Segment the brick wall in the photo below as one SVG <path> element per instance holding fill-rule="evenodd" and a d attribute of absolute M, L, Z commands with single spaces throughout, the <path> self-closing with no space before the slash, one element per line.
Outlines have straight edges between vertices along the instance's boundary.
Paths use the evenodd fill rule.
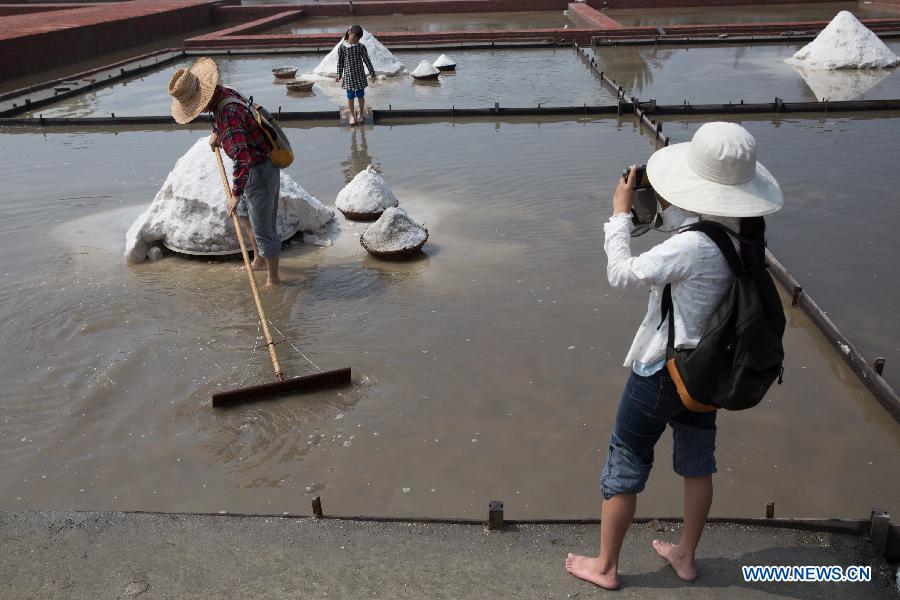
<path fill-rule="evenodd" d="M 557 10 L 565 10 L 569 0 L 362 0 L 353 2 L 355 16 L 387 15 L 397 13 L 420 14 L 522 11 Z M 217 22 L 247 21 L 270 16 L 287 10 L 299 8 L 299 5 L 253 5 L 251 6 L 213 6 L 213 15 Z M 301 5 L 307 16 L 349 16 L 349 5 L 345 3 L 326 3 Z"/>
<path fill-rule="evenodd" d="M 130 2 L 54 11 L 51 16 L 40 13 L 0 17 L 0 80 L 26 75 L 39 70 L 57 66 L 152 42 L 158 39 L 209 26 L 211 18 L 210 6 L 207 0 L 134 0 Z"/>
<path fill-rule="evenodd" d="M 44 3 L 22 4 L 0 4 L 0 16 L 17 15 L 68 9 L 97 6 L 97 3 L 60 3 L 48 4 Z"/>

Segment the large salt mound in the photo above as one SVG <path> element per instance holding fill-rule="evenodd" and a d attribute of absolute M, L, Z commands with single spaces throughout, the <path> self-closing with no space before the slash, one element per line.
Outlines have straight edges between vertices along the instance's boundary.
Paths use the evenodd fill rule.
<path fill-rule="evenodd" d="M 397 60 L 395 56 L 368 31 L 365 31 L 360 41 L 365 45 L 377 75 L 388 77 L 396 76 L 404 71 L 404 65 Z M 342 39 L 309 75 L 332 79 L 337 78 L 337 68 L 339 48 L 343 41 Z"/>
<path fill-rule="evenodd" d="M 210 151 L 207 137 L 202 137 L 176 163 L 150 205 L 136 220 L 127 232 L 124 256 L 130 262 L 139 262 L 145 259 L 149 248 L 157 242 L 181 252 L 203 254 L 229 254 L 240 250 L 231 217 L 227 213 L 226 196 L 215 154 Z M 280 175 L 280 195 L 276 229 L 283 241 L 300 231 L 317 231 L 334 218 L 334 213 L 309 194 L 292 178 L 283 171 Z M 232 161 L 222 153 L 227 174 L 232 172 Z"/>
<path fill-rule="evenodd" d="M 378 217 L 388 208 L 398 206 L 398 201 L 381 176 L 380 176 L 371 165 L 359 173 L 339 192 L 334 205 L 350 219 L 372 220 Z"/>
<path fill-rule="evenodd" d="M 841 11 L 815 39 L 795 53 L 787 62 L 801 65 L 808 68 L 831 69 L 882 68 L 897 66 L 900 62 L 900 58 L 895 54 L 879 39 L 877 35 L 867 28 L 850 11 Z"/>
<path fill-rule="evenodd" d="M 360 238 L 361 245 L 372 254 L 385 258 L 400 257 L 419 250 L 428 239 L 428 231 L 420 225 L 414 222 L 402 208 L 388 208 L 376 222 L 369 226 Z"/>

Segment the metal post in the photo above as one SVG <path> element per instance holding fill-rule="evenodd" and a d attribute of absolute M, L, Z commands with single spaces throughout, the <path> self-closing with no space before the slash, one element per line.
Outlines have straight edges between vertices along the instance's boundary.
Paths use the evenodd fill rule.
<path fill-rule="evenodd" d="M 765 508 L 766 512 L 765 518 L 770 519 L 774 518 L 775 510 L 775 504 L 774 502 L 771 502 L 767 503 Z"/>
<path fill-rule="evenodd" d="M 488 529 L 491 530 L 502 530 L 504 527 L 504 510 L 502 501 L 491 501 L 489 504 Z"/>
<path fill-rule="evenodd" d="M 874 361 L 873 366 L 876 372 L 879 376 L 883 376 L 883 373 L 886 359 L 883 357 L 877 357 Z"/>
<path fill-rule="evenodd" d="M 315 496 L 312 501 L 312 505 L 313 513 L 315 518 L 322 518 L 323 516 L 322 506 L 320 496 Z"/>
<path fill-rule="evenodd" d="M 800 295 L 804 289 L 800 286 L 794 286 L 792 293 L 792 306 L 798 306 L 799 302 Z"/>
<path fill-rule="evenodd" d="M 878 556 L 884 556 L 887 545 L 888 532 L 890 527 L 890 517 L 888 513 L 876 509 L 872 511 L 871 516 L 870 536 L 871 542 Z"/>

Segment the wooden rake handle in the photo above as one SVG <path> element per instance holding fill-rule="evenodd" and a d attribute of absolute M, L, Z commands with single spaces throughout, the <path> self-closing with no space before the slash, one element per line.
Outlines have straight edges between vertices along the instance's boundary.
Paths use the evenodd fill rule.
<path fill-rule="evenodd" d="M 267 318 L 260 297 L 243 236 L 239 219 L 235 211 L 232 217 L 253 296 L 256 306 L 277 380 L 283 381 L 284 377 L 269 328 Z M 214 150 L 218 163 L 226 195 L 229 201 L 231 197 L 231 190 L 219 148 L 215 146 Z"/>

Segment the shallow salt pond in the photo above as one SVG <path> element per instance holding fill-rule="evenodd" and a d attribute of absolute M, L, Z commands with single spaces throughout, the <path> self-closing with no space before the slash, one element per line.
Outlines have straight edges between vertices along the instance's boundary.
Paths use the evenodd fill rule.
<path fill-rule="evenodd" d="M 409 15 L 404 14 L 360 16 L 353 22 L 376 34 L 380 32 L 423 32 L 468 31 L 517 30 L 526 29 L 561 29 L 566 26 L 572 27 L 576 24 L 564 14 L 562 10 L 548 11 L 496 12 L 474 13 L 444 13 Z M 348 19 L 344 17 L 307 17 L 294 22 L 278 26 L 260 33 L 271 34 L 285 34 L 344 33 L 348 26 Z"/>
<path fill-rule="evenodd" d="M 503 499 L 509 517 L 595 517 L 600 501 L 598 480 L 626 371 L 620 364 L 643 313 L 647 290 L 612 291 L 606 283 L 602 225 L 611 211 L 611 194 L 622 166 L 645 160 L 653 148 L 626 120 L 545 120 L 380 126 L 354 133 L 321 126 L 288 129 L 299 159 L 288 171 L 311 193 L 332 206 L 337 191 L 368 163 L 378 167 L 408 213 L 432 232 L 422 258 L 392 264 L 370 258 L 357 241 L 365 226 L 340 220 L 332 248 L 292 245 L 281 260 L 288 285 L 264 296 L 269 318 L 321 368 L 353 366 L 354 386 L 220 411 L 209 406 L 212 391 L 271 380 L 271 367 L 261 351 L 251 356 L 257 333 L 253 304 L 236 263 L 174 258 L 128 267 L 121 256 L 125 230 L 203 129 L 91 131 L 2 131 L 4 196 L 0 198 L 3 269 L 0 273 L 4 396 L 0 416 L 0 508 L 122 510 L 307 512 L 312 494 L 321 494 L 327 513 L 482 517 L 489 499 Z M 802 314 L 790 311 L 785 382 L 755 411 L 720 415 L 715 515 L 757 515 L 774 499 L 780 516 L 866 516 L 873 506 L 900 513 L 900 482 L 888 476 L 900 457 L 900 431 Z M 657 448 L 657 467 L 638 508 L 641 515 L 674 515 L 680 512 L 679 484 L 670 467 L 670 435 Z M 772 219 L 772 248 L 789 256 L 780 232 L 807 226 L 786 211 Z M 278 347 L 289 374 L 310 372 L 305 361 L 284 344 Z M 776 173 L 788 187 L 809 175 L 787 168 Z M 641 250 L 653 241 L 649 235 L 633 246 Z M 861 144 L 858 161 L 871 148 Z"/>
<path fill-rule="evenodd" d="M 686 100 L 693 104 L 739 102 L 773 102 L 776 96 L 786 101 L 813 101 L 821 99 L 822 89 L 849 95 L 853 99 L 900 99 L 900 68 L 864 71 L 871 76 L 860 82 L 853 79 L 853 74 L 830 72 L 807 83 L 804 75 L 784 62 L 806 43 L 786 44 L 731 45 L 715 46 L 605 46 L 592 48 L 599 67 L 627 89 L 629 95 L 635 95 L 644 100 L 655 99 L 662 104 L 680 104 Z M 900 41 L 885 39 L 885 43 L 896 53 L 900 54 Z"/>
<path fill-rule="evenodd" d="M 732 6 L 705 6 L 700 9 L 696 7 L 624 9 L 609 9 L 603 13 L 627 26 L 658 26 L 700 24 L 738 23 L 743 24 L 778 22 L 813 21 L 830 21 L 840 10 L 850 10 L 858 19 L 887 18 L 900 18 L 900 10 L 881 9 L 863 5 L 857 2 L 787 3 Z"/>
<path fill-rule="evenodd" d="M 555 49 L 451 51 L 447 53 L 458 63 L 457 72 L 442 74 L 437 82 L 416 82 L 408 75 L 375 82 L 366 89 L 367 101 L 375 109 L 472 107 L 493 108 L 495 101 L 506 107 L 537 106 L 604 105 L 615 104 L 615 95 L 606 89 L 572 48 Z M 271 55 L 234 57 L 215 56 L 220 69 L 220 81 L 248 95 L 274 112 L 279 106 L 285 111 L 312 111 L 333 110 L 346 105 L 346 95 L 339 85 L 331 81 L 316 83 L 311 94 L 291 92 L 273 78 L 270 69 L 285 65 L 299 66 L 298 76 L 313 71 L 325 54 L 297 54 L 280 56 Z M 194 64 L 194 57 L 149 73 L 35 110 L 26 116 L 71 117 L 162 115 L 168 115 L 172 99 L 167 95 L 167 84 L 174 70 Z M 438 51 L 399 51 L 394 54 L 411 71 L 423 58 L 433 62 L 442 53 Z M 555 85 L 547 85 L 548 74 L 557 73 Z"/>

